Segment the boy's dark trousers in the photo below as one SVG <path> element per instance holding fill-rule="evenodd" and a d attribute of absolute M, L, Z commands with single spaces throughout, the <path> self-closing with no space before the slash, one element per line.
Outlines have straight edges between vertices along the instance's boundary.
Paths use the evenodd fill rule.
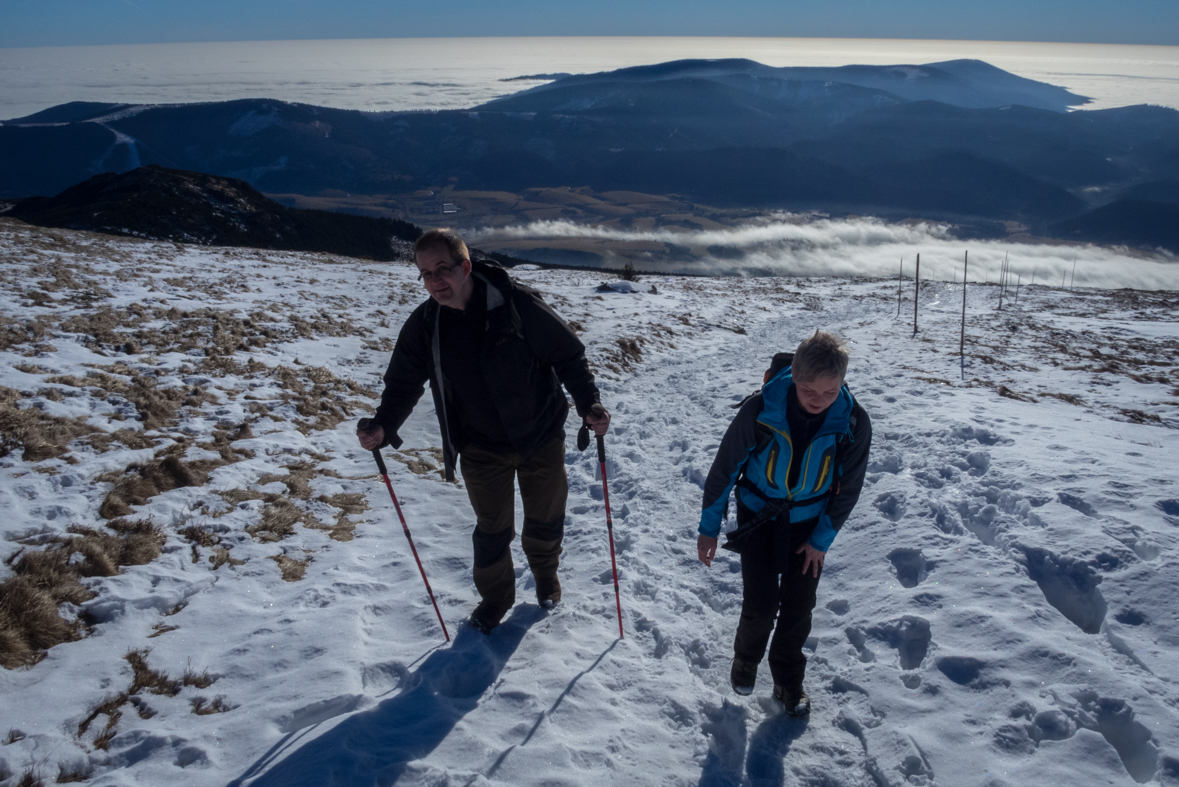
<path fill-rule="evenodd" d="M 802 573 L 806 554 L 795 554 L 810 535 L 812 526 L 796 527 L 784 537 L 774 538 L 774 529 L 791 526 L 772 521 L 750 536 L 749 544 L 741 553 L 743 588 L 742 610 L 734 644 L 735 657 L 753 665 L 761 662 L 769 642 L 769 665 L 774 682 L 791 692 L 801 688 L 806 666 L 802 648 L 810 632 L 818 582 L 813 564 L 807 574 Z M 738 506 L 739 521 L 750 514 L 743 506 Z M 774 554 L 784 550 L 787 554 Z"/>

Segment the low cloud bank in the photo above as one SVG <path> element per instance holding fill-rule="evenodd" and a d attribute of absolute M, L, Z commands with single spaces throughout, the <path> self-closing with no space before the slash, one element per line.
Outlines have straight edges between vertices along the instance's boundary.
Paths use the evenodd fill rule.
<path fill-rule="evenodd" d="M 720 275 L 841 276 L 897 277 L 903 258 L 905 277 L 913 276 L 917 254 L 921 255 L 921 278 L 961 282 L 964 252 L 969 251 L 969 281 L 996 281 L 1005 257 L 1009 257 L 1012 277 L 1018 276 L 1023 284 L 1059 285 L 1072 283 L 1074 267 L 1076 286 L 1179 290 L 1179 259 L 1163 251 L 1151 257 L 1124 249 L 1062 244 L 1023 244 L 1000 240 L 960 240 L 952 237 L 947 226 L 933 223 L 890 224 L 874 219 L 807 219 L 783 213 L 772 220 L 732 228 L 691 231 L 672 229 L 637 231 L 596 227 L 564 221 L 547 221 L 497 228 L 486 228 L 473 234 L 473 243 L 583 239 L 601 242 L 656 242 L 701 250 L 700 256 L 692 260 L 653 264 L 649 267 L 670 272 Z M 644 258 L 634 254 L 612 258 L 607 246 L 597 250 L 619 266 L 628 260 L 642 270 Z M 714 256 L 718 248 L 741 253 L 737 260 L 730 254 Z"/>

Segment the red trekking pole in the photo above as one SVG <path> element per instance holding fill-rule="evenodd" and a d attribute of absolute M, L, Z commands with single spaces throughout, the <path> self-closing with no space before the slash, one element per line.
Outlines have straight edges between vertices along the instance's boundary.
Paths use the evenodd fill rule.
<path fill-rule="evenodd" d="M 428 594 L 433 605 L 447 642 L 451 641 L 448 632 L 414 544 L 404 516 L 391 484 L 385 464 L 378 447 L 372 451 L 380 473 L 389 492 L 397 512 L 406 537 L 426 587 Z M 361 429 L 366 428 L 364 423 L 368 418 L 361 422 Z"/>
<path fill-rule="evenodd" d="M 604 502 L 605 506 L 609 539 L 614 588 L 616 596 L 616 602 L 620 639 L 624 638 L 618 578 L 615 559 L 615 549 L 613 535 L 612 515 L 609 500 L 604 443 L 604 437 L 596 434 L 597 449 L 602 480 Z M 595 415 L 600 415 L 605 409 L 599 404 L 595 404 L 592 409 Z"/>

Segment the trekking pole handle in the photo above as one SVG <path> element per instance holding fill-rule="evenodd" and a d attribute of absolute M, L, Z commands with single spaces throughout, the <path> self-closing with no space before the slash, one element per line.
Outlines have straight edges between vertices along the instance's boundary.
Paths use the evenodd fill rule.
<path fill-rule="evenodd" d="M 599 463 L 605 464 L 605 457 L 604 436 L 600 435 L 595 435 L 596 439 Z M 602 416 L 605 412 L 605 408 L 599 403 L 595 403 L 590 410 L 591 414 L 598 417 Z"/>
<path fill-rule="evenodd" d="M 379 447 L 372 449 L 372 453 L 380 472 L 383 477 L 388 475 L 386 466 L 381 455 Z M 369 432 L 373 427 L 373 419 L 365 417 L 359 420 L 357 426 L 358 430 Z"/>

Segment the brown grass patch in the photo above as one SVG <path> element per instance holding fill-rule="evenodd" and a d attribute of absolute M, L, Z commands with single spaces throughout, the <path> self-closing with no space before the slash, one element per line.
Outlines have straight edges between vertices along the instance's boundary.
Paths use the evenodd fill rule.
<path fill-rule="evenodd" d="M 189 525 L 178 530 L 177 533 L 195 545 L 206 547 L 213 547 L 220 543 L 220 536 L 210 529 L 204 526 L 196 525 Z"/>
<path fill-rule="evenodd" d="M 6 456 L 18 449 L 23 450 L 22 459 L 27 462 L 35 462 L 62 456 L 68 452 L 68 445 L 76 439 L 92 435 L 102 434 L 101 430 L 90 425 L 82 418 L 66 418 L 49 415 L 36 408 L 18 408 L 17 403 L 22 397 L 20 392 L 0 385 L 0 457 Z"/>
<path fill-rule="evenodd" d="M 270 558 L 276 562 L 280 568 L 282 579 L 288 582 L 294 582 L 302 580 L 306 569 L 312 558 L 309 556 L 302 560 L 297 560 L 285 555 L 277 555 Z"/>
<path fill-rule="evenodd" d="M 426 475 L 437 473 L 444 478 L 445 474 L 443 467 L 444 462 L 443 453 L 440 448 L 432 447 L 423 449 L 401 449 L 390 455 L 395 460 L 401 462 L 412 472 L 418 475 Z"/>
<path fill-rule="evenodd" d="M 54 325 L 53 321 L 45 317 L 36 317 L 20 320 L 0 315 L 0 351 L 12 350 L 22 345 L 32 342 L 42 342 L 46 337 L 48 330 Z"/>
<path fill-rule="evenodd" d="M 88 781 L 93 776 L 93 769 L 88 766 L 82 765 L 64 765 L 58 764 L 59 773 L 55 781 L 59 784 L 66 783 L 75 783 Z"/>
<path fill-rule="evenodd" d="M 212 565 L 213 570 L 217 570 L 222 566 L 228 564 L 232 566 L 237 566 L 244 565 L 246 561 L 237 559 L 231 557 L 229 548 L 220 547 L 215 549 L 213 555 L 209 556 L 209 561 Z"/>
<path fill-rule="evenodd" d="M 152 625 L 153 634 L 148 635 L 148 638 L 154 638 L 178 629 L 180 627 L 171 625 L 162 622 L 158 622 Z"/>
<path fill-rule="evenodd" d="M 1080 406 L 1084 406 L 1085 404 L 1084 400 L 1077 396 L 1072 394 L 1062 393 L 1046 393 L 1041 394 L 1044 396 L 1058 399 L 1070 404 Z"/>
<path fill-rule="evenodd" d="M 1035 403 L 1037 400 L 1031 396 L 1013 391 L 1002 385 L 996 387 L 996 392 L 1003 397 L 1019 401 Z"/>
<path fill-rule="evenodd" d="M 200 697 L 191 700 L 192 713 L 199 715 L 209 715 L 227 712 L 233 710 L 236 706 L 229 705 L 226 701 L 224 696 L 219 695 L 210 701 L 205 698 Z"/>
<path fill-rule="evenodd" d="M 258 479 L 257 484 L 263 485 L 278 481 L 282 482 L 287 488 L 290 496 L 297 499 L 306 500 L 310 499 L 312 492 L 309 481 L 317 474 L 315 464 L 308 462 L 299 462 L 286 467 L 287 475 L 265 474 Z"/>
<path fill-rule="evenodd" d="M 353 539 L 356 523 L 348 520 L 348 515 L 357 515 L 369 509 L 366 495 L 362 493 L 339 493 L 331 496 L 321 495 L 316 500 L 325 503 L 338 509 L 334 524 L 326 529 L 329 537 L 336 541 L 345 542 Z"/>
<path fill-rule="evenodd" d="M 117 731 L 117 726 L 122 714 L 122 707 L 129 702 L 135 703 L 140 717 L 147 718 L 156 714 L 141 703 L 136 703 L 131 699 L 144 691 L 163 696 L 175 696 L 181 689 L 181 681 L 169 678 L 166 674 L 151 668 L 147 663 L 147 657 L 150 653 L 149 649 L 130 650 L 123 658 L 132 666 L 132 680 L 128 689 L 113 697 L 108 698 L 94 708 L 88 716 L 79 724 L 77 735 L 80 739 L 99 715 L 107 715 L 107 722 L 103 730 L 92 743 L 96 749 L 106 750 Z"/>
<path fill-rule="evenodd" d="M 146 564 L 158 557 L 166 536 L 148 520 L 118 520 L 109 524 L 115 534 L 74 526 L 69 537 L 56 537 L 46 549 L 22 553 L 12 564 L 12 575 L 0 585 L 0 666 L 10 669 L 37 663 L 44 655 L 44 651 L 57 644 L 81 638 L 87 632 L 81 620 L 68 621 L 59 616 L 58 605 L 65 603 L 80 605 L 95 595 L 80 583 L 81 577 L 114 576 L 121 566 Z"/>
<path fill-rule="evenodd" d="M 295 524 L 300 523 L 314 529 L 323 529 L 323 525 L 310 513 L 303 510 L 286 498 L 280 498 L 264 506 L 261 522 L 246 528 L 246 532 L 259 541 L 268 542 L 276 542 L 284 539 L 293 534 Z"/>
<path fill-rule="evenodd" d="M 1133 423 L 1144 424 L 1161 424 L 1161 419 L 1158 415 L 1134 409 L 1118 408 L 1118 413 Z"/>
<path fill-rule="evenodd" d="M 20 780 L 15 787 L 46 787 L 43 780 L 35 769 L 30 769 L 25 771 Z"/>
<path fill-rule="evenodd" d="M 153 430 L 175 425 L 181 407 L 198 408 L 206 403 L 218 403 L 218 398 L 214 394 L 201 388 L 184 386 L 165 388 L 159 388 L 155 378 L 138 374 L 125 365 L 119 364 L 107 369 L 121 376 L 116 376 L 104 371 L 90 371 L 83 379 L 73 375 L 47 377 L 45 382 L 80 388 L 97 388 L 104 394 L 114 394 L 122 397 L 135 407 L 145 430 Z M 130 382 L 122 376 L 131 376 Z"/>
<path fill-rule="evenodd" d="M 197 444 L 199 448 L 218 451 L 220 459 L 185 462 L 177 455 L 187 447 L 181 442 L 160 451 L 155 459 L 145 464 L 131 464 L 122 473 L 106 474 L 98 477 L 98 481 L 114 481 L 114 486 L 100 506 L 99 514 L 105 518 L 124 516 L 132 512 L 131 506 L 143 505 L 152 497 L 176 488 L 206 485 L 211 470 L 253 456 L 253 452 L 232 446 L 233 437 L 223 430 L 214 430 L 213 441 Z"/>
<path fill-rule="evenodd" d="M 184 686 L 193 686 L 199 689 L 206 689 L 219 679 L 219 675 L 210 675 L 207 669 L 199 673 L 195 672 L 190 665 L 186 669 L 182 677 L 182 682 Z"/>

